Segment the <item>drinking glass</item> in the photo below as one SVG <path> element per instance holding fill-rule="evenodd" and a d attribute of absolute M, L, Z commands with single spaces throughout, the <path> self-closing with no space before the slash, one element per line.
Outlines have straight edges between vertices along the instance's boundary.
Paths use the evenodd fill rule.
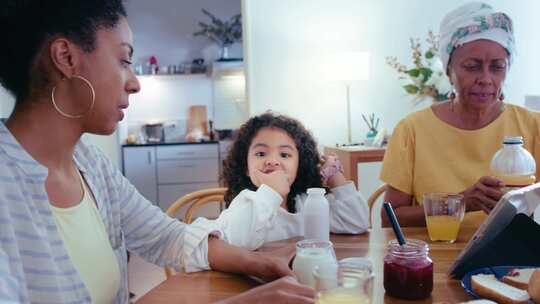
<path fill-rule="evenodd" d="M 456 240 L 459 232 L 460 225 L 464 217 L 466 207 L 462 194 L 442 193 L 425 193 L 423 196 L 423 204 L 427 227 L 429 236 L 432 241 L 440 241 L 452 243 Z"/>
<path fill-rule="evenodd" d="M 315 283 L 315 288 L 318 294 L 316 303 L 321 304 L 335 303 L 336 304 L 347 304 L 351 303 L 370 304 L 373 292 L 373 280 L 374 278 L 371 261 L 366 258 L 348 258 L 341 261 L 337 264 L 321 264 L 317 266 L 313 272 Z"/>
<path fill-rule="evenodd" d="M 329 241 L 325 241 L 313 239 L 307 239 L 296 243 L 296 255 L 293 264 L 293 271 L 297 277 L 299 282 L 314 288 L 315 284 L 312 273 L 315 267 L 322 264 L 337 264 L 335 254 L 333 248 L 333 244 Z"/>

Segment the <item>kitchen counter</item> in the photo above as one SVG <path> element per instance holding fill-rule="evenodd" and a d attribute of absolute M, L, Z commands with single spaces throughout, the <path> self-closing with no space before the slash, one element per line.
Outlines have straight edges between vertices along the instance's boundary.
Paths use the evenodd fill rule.
<path fill-rule="evenodd" d="M 173 142 L 167 142 L 151 143 L 131 144 L 123 144 L 122 147 L 131 147 L 152 146 L 159 146 L 178 145 L 190 145 L 211 144 L 217 144 L 220 142 L 218 141 L 202 141 L 198 142 L 182 141 L 177 141 Z"/>
<path fill-rule="evenodd" d="M 136 187 L 138 191 L 150 201 L 159 206 L 163 211 L 167 210 L 174 201 L 186 194 L 203 189 L 214 188 L 219 186 L 220 167 L 221 163 L 220 156 L 220 142 L 216 141 L 192 142 L 181 141 L 177 142 L 154 143 L 122 146 L 122 160 L 124 176 Z M 205 212 L 201 211 L 205 217 L 218 217 L 221 206 L 212 204 Z M 183 216 L 184 210 L 180 210 L 179 215 Z"/>

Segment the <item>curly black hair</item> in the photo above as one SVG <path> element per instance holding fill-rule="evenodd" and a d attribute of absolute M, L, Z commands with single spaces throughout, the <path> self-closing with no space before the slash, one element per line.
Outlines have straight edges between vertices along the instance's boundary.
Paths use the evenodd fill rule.
<path fill-rule="evenodd" d="M 255 191 L 257 188 L 251 181 L 250 177 L 246 174 L 248 167 L 247 161 L 249 148 L 253 139 L 261 128 L 276 128 L 285 131 L 293 140 L 299 153 L 299 164 L 296 178 L 292 184 L 287 199 L 287 210 L 292 213 L 296 213 L 295 198 L 298 194 L 305 192 L 308 188 L 315 187 L 322 187 L 322 182 L 319 170 L 319 164 L 320 158 L 315 140 L 311 134 L 298 120 L 282 115 L 275 114 L 271 112 L 268 112 L 251 118 L 240 127 L 235 140 L 224 163 L 223 178 L 225 185 L 228 189 L 224 197 L 227 208 L 232 201 L 242 190 L 247 189 Z"/>
<path fill-rule="evenodd" d="M 0 84 L 13 94 L 18 103 L 30 95 L 31 87 L 35 77 L 34 70 L 38 54 L 47 44 L 52 39 L 59 36 L 63 36 L 77 44 L 86 52 L 92 52 L 95 48 L 96 31 L 102 28 L 112 28 L 117 25 L 121 17 L 127 15 L 122 0 L 2 0 L 0 7 L 0 34 L 3 42 L 0 48 Z M 46 81 L 47 75 L 40 75 Z"/>

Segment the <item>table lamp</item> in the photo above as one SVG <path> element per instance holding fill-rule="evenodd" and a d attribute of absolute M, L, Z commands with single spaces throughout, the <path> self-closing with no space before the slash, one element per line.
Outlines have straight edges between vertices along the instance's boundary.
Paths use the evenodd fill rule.
<path fill-rule="evenodd" d="M 365 52 L 354 52 L 338 52 L 329 54 L 326 59 L 325 64 L 325 74 L 328 81 L 335 82 L 340 82 L 345 84 L 346 88 L 347 116 L 347 144 L 344 145 L 353 145 L 352 141 L 351 120 L 351 106 L 350 93 L 351 85 L 355 82 L 365 80 L 369 80 L 369 53 Z"/>

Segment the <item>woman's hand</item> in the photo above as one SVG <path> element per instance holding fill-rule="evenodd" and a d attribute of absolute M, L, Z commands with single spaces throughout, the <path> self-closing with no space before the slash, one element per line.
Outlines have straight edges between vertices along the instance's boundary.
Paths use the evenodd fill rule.
<path fill-rule="evenodd" d="M 340 186 L 346 183 L 346 179 L 342 172 L 342 166 L 338 157 L 335 153 L 329 153 L 331 154 L 321 155 L 321 161 L 322 165 L 320 170 L 323 181 L 328 187 L 332 188 Z"/>
<path fill-rule="evenodd" d="M 289 267 L 289 265 L 295 255 L 296 250 L 295 243 L 291 243 L 277 249 L 253 252 L 255 258 L 253 262 L 257 264 L 253 268 L 258 270 L 254 275 L 266 281 L 271 281 L 286 276 L 294 276 L 294 274 Z"/>
<path fill-rule="evenodd" d="M 296 279 L 290 276 L 288 276 L 267 284 L 263 285 L 221 302 L 221 304 L 246 303 L 255 303 L 259 304 L 268 303 L 298 303 L 302 304 L 306 303 L 315 303 L 315 292 L 313 289 L 299 283 L 298 283 Z"/>
<path fill-rule="evenodd" d="M 255 181 L 258 181 L 260 185 L 264 184 L 270 187 L 281 195 L 285 200 L 290 191 L 290 183 L 287 176 L 283 170 L 279 169 L 269 173 L 265 173 L 260 171 L 255 171 Z"/>
<path fill-rule="evenodd" d="M 490 176 L 483 176 L 473 185 L 461 193 L 464 195 L 464 200 L 466 204 L 467 211 L 473 211 L 482 210 L 488 214 L 495 206 L 498 201 L 504 194 L 500 189 L 505 185 L 502 181 L 494 177 Z"/>
<path fill-rule="evenodd" d="M 211 269 L 225 272 L 240 273 L 257 277 L 265 281 L 272 281 L 287 276 L 295 276 L 289 266 L 291 261 L 295 254 L 295 243 L 286 244 L 281 246 L 276 249 L 271 248 L 261 249 L 263 251 L 250 251 L 227 243 L 213 236 L 209 236 L 208 245 L 208 259 Z"/>

